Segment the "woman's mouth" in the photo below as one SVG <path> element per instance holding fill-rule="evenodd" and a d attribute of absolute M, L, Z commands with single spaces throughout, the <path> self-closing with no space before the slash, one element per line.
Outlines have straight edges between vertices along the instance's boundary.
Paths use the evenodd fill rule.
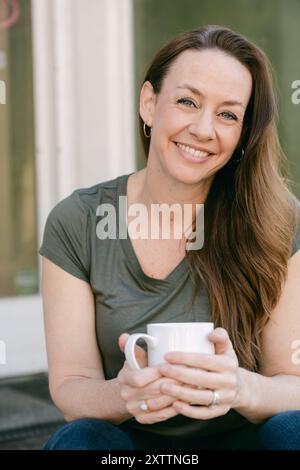
<path fill-rule="evenodd" d="M 205 151 L 197 150 L 193 148 L 183 144 L 176 142 L 174 142 L 178 149 L 181 156 L 185 158 L 187 160 L 193 162 L 199 163 L 207 161 L 213 154 Z"/>

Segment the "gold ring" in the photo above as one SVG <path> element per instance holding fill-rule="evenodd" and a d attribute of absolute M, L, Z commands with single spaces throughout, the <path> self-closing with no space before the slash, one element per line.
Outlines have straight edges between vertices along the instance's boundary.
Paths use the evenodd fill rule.
<path fill-rule="evenodd" d="M 213 396 L 211 404 L 209 406 L 212 408 L 216 406 L 220 405 L 220 396 L 218 392 L 214 390 L 215 391 L 211 391 L 213 392 Z"/>

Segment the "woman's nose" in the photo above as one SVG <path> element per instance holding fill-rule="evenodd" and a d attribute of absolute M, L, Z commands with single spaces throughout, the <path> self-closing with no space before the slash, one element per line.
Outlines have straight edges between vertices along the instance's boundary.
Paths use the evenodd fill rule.
<path fill-rule="evenodd" d="M 208 111 L 202 110 L 202 112 L 196 116 L 191 124 L 189 129 L 191 134 L 193 134 L 198 140 L 205 141 L 214 139 L 216 136 L 214 124 L 214 116 Z"/>

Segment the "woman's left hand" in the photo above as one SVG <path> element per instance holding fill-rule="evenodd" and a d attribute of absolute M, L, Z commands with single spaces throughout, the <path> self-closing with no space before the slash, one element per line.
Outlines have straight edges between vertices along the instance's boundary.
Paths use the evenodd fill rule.
<path fill-rule="evenodd" d="M 214 418 L 218 416 L 225 415 L 233 406 L 236 401 L 239 390 L 239 367 L 238 360 L 227 332 L 224 328 L 216 328 L 208 337 L 210 341 L 214 343 L 215 347 L 215 354 L 186 353 L 182 352 L 171 352 L 165 355 L 165 358 L 168 363 L 160 366 L 160 371 L 165 377 L 173 378 L 186 385 L 164 384 L 161 385 L 161 390 L 163 394 L 178 398 L 172 405 L 178 413 L 192 418 L 205 420 Z"/>

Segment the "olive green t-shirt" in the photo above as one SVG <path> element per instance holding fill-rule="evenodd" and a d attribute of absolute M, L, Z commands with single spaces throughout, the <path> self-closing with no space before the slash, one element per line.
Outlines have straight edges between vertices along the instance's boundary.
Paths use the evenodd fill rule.
<path fill-rule="evenodd" d="M 60 202 L 54 207 L 47 218 L 42 245 L 39 252 L 66 271 L 91 285 L 95 302 L 97 340 L 103 363 L 105 378 L 108 380 L 116 377 L 124 362 L 125 358 L 118 346 L 118 337 L 125 332 L 130 334 L 137 332 L 146 333 L 147 323 L 176 322 L 204 322 L 211 321 L 209 302 L 204 287 L 199 283 L 194 301 L 192 303 L 193 283 L 190 277 L 187 262 L 184 258 L 165 280 L 154 279 L 145 274 L 140 265 L 129 237 L 119 238 L 119 217 L 124 221 L 125 211 L 119 207 L 119 196 L 126 196 L 129 173 L 112 180 L 97 184 L 89 188 L 75 190 L 71 195 Z M 225 415 L 211 420 L 197 420 L 180 415 L 163 422 L 146 425 L 130 419 L 127 423 L 133 428 L 175 437 L 200 435 L 207 435 L 235 428 L 245 423 L 245 419 L 233 409 Z M 111 204 L 116 210 L 117 237 L 113 238 L 100 239 L 96 232 L 97 225 L 104 215 L 98 215 L 97 209 L 100 204 Z M 292 255 L 300 246 L 300 228 L 293 244 Z M 72 321 L 72 312 L 69 319 Z"/>

